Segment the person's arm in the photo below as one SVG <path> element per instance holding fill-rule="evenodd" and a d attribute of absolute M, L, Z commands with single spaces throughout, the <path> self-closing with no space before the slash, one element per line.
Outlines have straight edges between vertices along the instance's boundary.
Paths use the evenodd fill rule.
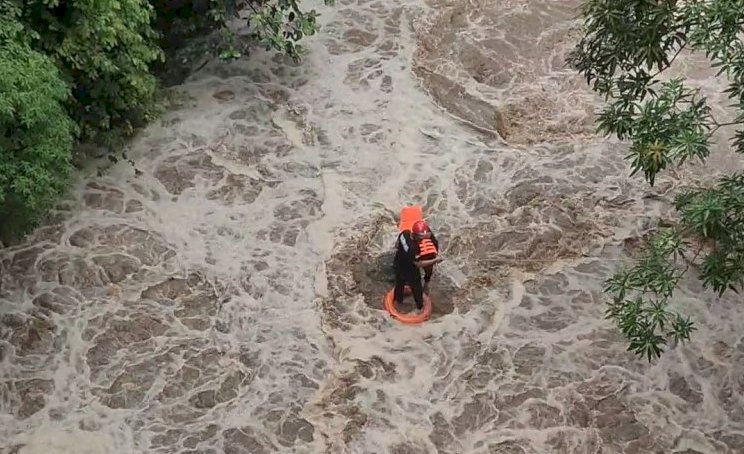
<path fill-rule="evenodd" d="M 417 267 L 421 268 L 425 268 L 433 265 L 439 263 L 444 260 L 441 256 L 437 256 L 436 258 L 428 260 L 416 261 L 414 263 Z"/>

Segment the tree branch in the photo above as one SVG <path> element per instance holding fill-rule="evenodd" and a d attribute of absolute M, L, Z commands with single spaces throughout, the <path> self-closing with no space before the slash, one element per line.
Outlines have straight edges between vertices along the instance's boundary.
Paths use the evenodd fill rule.
<path fill-rule="evenodd" d="M 709 132 L 706 138 L 707 139 L 709 139 L 722 127 L 741 124 L 740 123 L 740 122 L 735 121 L 720 123 L 719 124 L 711 114 L 711 117 L 716 124 L 714 128 Z"/>
<path fill-rule="evenodd" d="M 680 46 L 680 47 L 673 56 L 672 58 L 666 66 L 665 68 L 659 70 L 654 74 L 651 77 L 652 81 L 654 79 L 660 74 L 668 69 L 672 65 L 683 49 L 687 46 L 687 41 Z"/>

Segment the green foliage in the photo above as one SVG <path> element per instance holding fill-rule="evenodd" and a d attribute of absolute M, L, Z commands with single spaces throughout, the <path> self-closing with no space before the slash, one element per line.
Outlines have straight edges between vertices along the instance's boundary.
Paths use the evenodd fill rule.
<path fill-rule="evenodd" d="M 72 97 L 69 104 L 70 114 L 81 127 L 81 140 L 88 141 L 98 139 L 100 134 L 114 129 L 118 132 L 131 133 L 134 127 L 143 124 L 153 116 L 157 81 L 149 66 L 162 57 L 163 53 L 157 44 L 158 35 L 150 25 L 155 15 L 147 0 L 25 0 L 22 21 L 31 29 L 36 48 L 54 60 L 72 88 Z"/>
<path fill-rule="evenodd" d="M 33 224 L 49 205 L 64 191 L 71 166 L 71 150 L 74 138 L 74 125 L 68 116 L 63 105 L 69 94 L 68 86 L 61 78 L 53 62 L 47 57 L 31 49 L 27 41 L 23 26 L 16 18 L 19 11 L 12 3 L 0 0 L 0 233 L 9 234 L 13 231 L 21 230 Z"/>
<path fill-rule="evenodd" d="M 272 49 L 282 52 L 298 61 L 305 50 L 297 42 L 304 36 L 311 36 L 318 30 L 316 19 L 319 15 L 314 9 L 307 12 L 302 11 L 295 0 L 277 0 L 275 1 L 261 1 L 254 4 L 249 3 L 253 12 L 250 17 L 251 23 L 255 25 L 257 30 L 255 36 L 260 40 L 267 50 Z M 333 4 L 333 0 L 324 0 L 325 4 L 329 6 Z"/>
<path fill-rule="evenodd" d="M 594 91 L 602 95 L 608 103 L 598 117 L 598 131 L 631 142 L 629 157 L 633 174 L 641 171 L 652 186 L 659 172 L 693 158 L 703 162 L 709 155 L 713 133 L 725 126 L 736 126 L 730 145 L 737 152 L 744 153 L 744 43 L 739 35 L 744 27 L 744 0 L 722 0 L 679 2 L 675 0 L 646 1 L 640 0 L 586 0 L 583 4 L 583 37 L 567 59 L 585 78 Z M 694 328 L 692 322 L 669 307 L 680 279 L 701 253 L 704 257 L 699 271 L 702 284 L 722 295 L 726 290 L 739 291 L 744 285 L 744 175 L 737 174 L 720 179 L 713 187 L 687 189 L 674 201 L 681 218 L 673 228 L 657 233 L 651 240 L 642 258 L 631 269 L 622 269 L 607 281 L 605 290 L 613 296 L 606 315 L 615 321 L 630 343 L 629 349 L 649 360 L 660 355 L 666 342 L 687 341 Z M 720 122 L 715 119 L 705 97 L 698 89 L 686 86 L 684 77 L 664 81 L 659 77 L 674 61 L 683 49 L 704 53 L 729 83 L 725 92 L 737 110 L 736 119 L 730 122 Z"/>
<path fill-rule="evenodd" d="M 246 7 L 251 11 L 247 21 L 252 28 L 252 38 L 262 44 L 266 50 L 273 50 L 288 56 L 298 62 L 306 51 L 298 42 L 304 37 L 313 35 L 319 30 L 316 20 L 319 15 L 315 10 L 303 11 L 296 0 L 264 0 L 241 2 L 234 0 L 210 0 L 212 6 L 211 10 L 220 13 L 214 13 L 215 21 L 221 25 L 225 31 L 226 19 L 235 11 L 242 7 Z M 237 58 L 241 53 L 235 49 L 231 34 L 226 31 L 226 45 L 221 56 L 225 58 Z M 323 0 L 326 6 L 334 5 L 334 0 Z"/>
<path fill-rule="evenodd" d="M 31 226 L 65 189 L 71 166 L 71 150 L 75 140 L 115 144 L 117 138 L 128 135 L 158 114 L 158 80 L 154 71 L 164 62 L 164 48 L 183 46 L 185 39 L 220 28 L 226 44 L 220 51 L 223 58 L 239 57 L 227 25 L 240 8 L 248 7 L 252 13 L 249 19 L 256 38 L 266 46 L 298 60 L 303 52 L 298 40 L 317 31 L 316 11 L 303 12 L 295 0 L 263 1 L 246 3 L 231 0 L 0 0 L 0 237 L 7 236 L 9 228 L 17 234 Z"/>
<path fill-rule="evenodd" d="M 72 97 L 67 101 L 70 114 L 80 127 L 80 140 L 94 141 L 111 138 L 108 131 L 128 135 L 158 114 L 156 99 L 158 82 L 152 68 L 164 60 L 163 46 L 168 44 L 167 34 L 171 33 L 170 40 L 181 43 L 185 38 L 217 28 L 221 29 L 224 40 L 220 57 L 237 58 L 241 54 L 234 48 L 232 35 L 227 27 L 228 20 L 236 15 L 240 8 L 247 7 L 252 12 L 249 21 L 254 31 L 253 36 L 267 47 L 299 60 L 303 50 L 297 41 L 317 31 L 316 11 L 303 12 L 295 0 L 264 1 L 243 3 L 235 0 L 149 0 L 7 0 L 21 11 L 20 20 L 27 27 L 33 48 L 49 56 L 56 63 L 72 90 Z"/>

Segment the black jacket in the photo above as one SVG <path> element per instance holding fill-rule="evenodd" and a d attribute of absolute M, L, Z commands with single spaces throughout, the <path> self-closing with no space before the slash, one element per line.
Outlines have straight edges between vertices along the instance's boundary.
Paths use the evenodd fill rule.
<path fill-rule="evenodd" d="M 399 234 L 396 243 L 396 252 L 394 261 L 394 265 L 404 270 L 414 270 L 418 268 L 413 265 L 419 252 L 418 242 L 413 239 L 410 230 L 405 230 Z M 438 251 L 439 249 L 439 244 L 437 238 L 432 231 L 430 239 L 434 244 Z"/>

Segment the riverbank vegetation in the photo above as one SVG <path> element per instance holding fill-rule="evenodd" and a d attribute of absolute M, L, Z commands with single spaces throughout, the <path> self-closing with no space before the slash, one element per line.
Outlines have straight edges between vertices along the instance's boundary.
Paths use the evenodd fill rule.
<path fill-rule="evenodd" d="M 247 2 L 226 0 L 0 0 L 0 240 L 16 239 L 35 225 L 65 191 L 73 170 L 73 151 L 78 143 L 91 143 L 115 149 L 117 143 L 153 119 L 159 113 L 160 74 L 169 64 L 167 55 L 195 36 L 221 30 L 223 38 L 219 51 L 226 59 L 241 55 L 226 25 L 241 10 L 251 11 L 248 19 L 255 42 L 299 60 L 304 51 L 297 41 L 317 31 L 315 10 L 303 11 L 295 0 L 263 0 Z"/>
<path fill-rule="evenodd" d="M 725 132 L 734 151 L 744 155 L 744 42 L 740 36 L 744 26 L 744 0 L 720 0 L 683 2 L 669 1 L 648 2 L 632 0 L 586 0 L 582 7 L 583 18 L 582 38 L 568 60 L 583 75 L 593 90 L 605 98 L 607 105 L 598 117 L 598 130 L 630 142 L 629 159 L 633 173 L 641 172 L 652 186 L 658 173 L 688 161 L 704 161 L 709 157 L 715 132 Z M 701 187 L 691 187 L 678 194 L 674 203 L 679 216 L 672 227 L 658 229 L 650 239 L 643 254 L 633 266 L 619 270 L 606 284 L 606 290 L 611 297 L 607 313 L 629 341 L 629 349 L 650 361 L 661 354 L 667 344 L 688 341 L 695 323 L 674 307 L 674 297 L 683 276 L 693 269 L 705 287 L 719 294 L 741 291 L 744 286 L 744 173 L 732 173 Z M 725 92 L 735 110 L 732 119 L 716 118 L 704 95 L 682 77 L 666 78 L 664 73 L 684 51 L 696 52 L 707 57 L 720 76 L 727 78 L 728 86 Z"/>

